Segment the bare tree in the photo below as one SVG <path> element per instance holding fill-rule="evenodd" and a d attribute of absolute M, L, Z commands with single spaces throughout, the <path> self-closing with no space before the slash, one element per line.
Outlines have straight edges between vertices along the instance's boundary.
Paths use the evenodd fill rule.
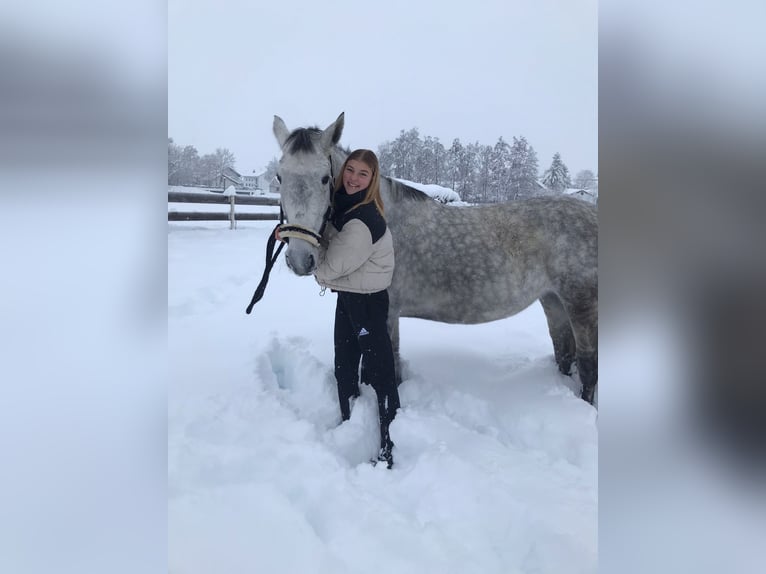
<path fill-rule="evenodd" d="M 596 177 L 594 173 L 590 170 L 585 169 L 578 172 L 575 178 L 574 183 L 575 187 L 582 189 L 591 190 L 596 187 Z"/>

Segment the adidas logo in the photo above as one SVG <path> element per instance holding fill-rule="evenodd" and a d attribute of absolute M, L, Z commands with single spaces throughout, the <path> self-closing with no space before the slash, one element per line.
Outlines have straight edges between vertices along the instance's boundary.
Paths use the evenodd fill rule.
<path fill-rule="evenodd" d="M 367 329 L 363 327 L 360 331 L 359 330 L 358 336 L 361 336 L 369 334 L 369 331 L 365 330 Z"/>

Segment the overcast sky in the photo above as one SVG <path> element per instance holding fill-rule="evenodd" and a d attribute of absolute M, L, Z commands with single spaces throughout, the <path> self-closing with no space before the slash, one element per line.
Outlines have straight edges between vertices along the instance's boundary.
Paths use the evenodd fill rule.
<path fill-rule="evenodd" d="M 597 90 L 597 0 L 475 0 L 454 4 L 439 0 L 334 1 L 168 0 L 168 135 L 181 145 L 194 145 L 202 155 L 224 146 L 235 154 L 240 172 L 260 171 L 279 151 L 272 133 L 273 115 L 281 115 L 290 129 L 312 125 L 326 127 L 344 110 L 346 123 L 341 143 L 350 148 L 377 146 L 416 126 L 422 136 L 437 137 L 448 148 L 454 139 L 494 146 L 500 135 L 511 144 L 513 136 L 524 135 L 537 152 L 541 170 L 549 167 L 553 153 L 560 152 L 573 177 L 581 168 L 597 171 L 598 125 Z"/>

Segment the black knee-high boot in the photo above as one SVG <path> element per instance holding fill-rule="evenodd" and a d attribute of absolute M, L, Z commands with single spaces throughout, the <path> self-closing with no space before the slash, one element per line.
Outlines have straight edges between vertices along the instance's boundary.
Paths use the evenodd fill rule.
<path fill-rule="evenodd" d="M 387 327 L 388 295 L 386 291 L 369 294 L 340 293 L 336 315 L 335 343 L 336 347 L 336 377 L 338 381 L 342 416 L 348 415 L 348 398 L 353 391 L 351 383 L 356 381 L 356 370 L 352 374 L 350 369 L 355 368 L 357 364 L 354 360 L 361 354 L 361 359 L 363 382 L 370 384 L 377 393 L 380 429 L 380 451 L 378 460 L 385 461 L 390 469 L 393 465 L 392 449 L 394 445 L 389 433 L 389 427 L 400 405 L 395 373 L 393 350 Z"/>

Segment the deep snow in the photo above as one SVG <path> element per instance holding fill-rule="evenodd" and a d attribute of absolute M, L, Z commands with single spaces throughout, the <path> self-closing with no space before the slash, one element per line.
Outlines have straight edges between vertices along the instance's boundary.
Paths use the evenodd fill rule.
<path fill-rule="evenodd" d="M 266 240 L 276 222 L 240 222 L 238 231 L 227 230 L 228 222 L 168 224 L 168 329 L 170 373 L 168 433 L 169 495 L 169 572 L 183 574 L 208 572 L 417 573 L 591 573 L 597 571 L 597 411 L 576 397 L 577 381 L 557 373 L 542 309 L 536 304 L 515 317 L 482 325 L 460 326 L 403 318 L 400 349 L 408 371 L 400 390 L 402 408 L 391 427 L 396 464 L 393 470 L 367 464 L 378 442 L 374 391 L 365 385 L 349 420 L 341 426 L 332 368 L 332 329 L 335 295 L 320 296 L 314 279 L 294 276 L 279 258 L 263 299 L 248 317 L 244 311 L 263 270 Z"/>

